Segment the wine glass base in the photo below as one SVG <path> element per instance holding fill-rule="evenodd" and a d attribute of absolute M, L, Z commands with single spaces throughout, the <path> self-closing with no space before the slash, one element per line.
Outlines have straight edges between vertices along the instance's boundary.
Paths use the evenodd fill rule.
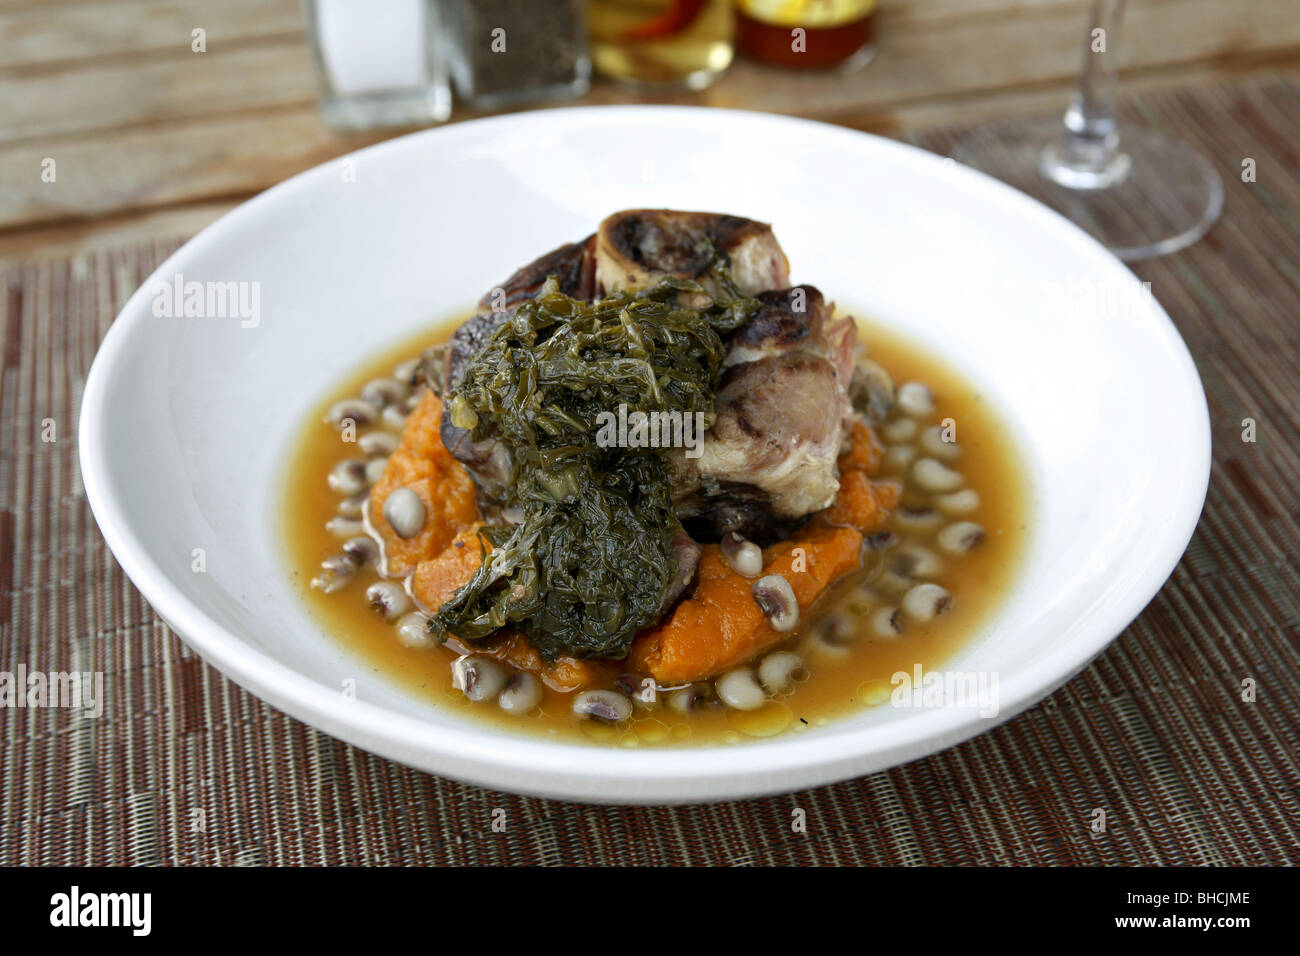
<path fill-rule="evenodd" d="M 1100 169 L 1073 169 L 1061 163 L 1059 149 L 1063 126 L 1058 118 L 997 126 L 979 131 L 956 145 L 951 154 L 958 161 L 996 177 L 1046 204 L 1091 234 L 1121 259 L 1133 261 L 1169 254 L 1190 245 L 1204 235 L 1221 214 L 1224 195 L 1222 180 L 1209 162 L 1189 144 L 1149 129 L 1121 127 L 1118 133 L 1120 154 Z"/>

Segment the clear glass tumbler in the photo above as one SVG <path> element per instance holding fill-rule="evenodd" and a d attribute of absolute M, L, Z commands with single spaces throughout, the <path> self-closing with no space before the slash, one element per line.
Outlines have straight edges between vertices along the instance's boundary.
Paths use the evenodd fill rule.
<path fill-rule="evenodd" d="M 324 119 L 333 129 L 356 130 L 390 126 L 416 126 L 442 122 L 450 116 L 451 100 L 438 0 L 304 0 L 309 45 L 317 68 L 320 108 Z"/>

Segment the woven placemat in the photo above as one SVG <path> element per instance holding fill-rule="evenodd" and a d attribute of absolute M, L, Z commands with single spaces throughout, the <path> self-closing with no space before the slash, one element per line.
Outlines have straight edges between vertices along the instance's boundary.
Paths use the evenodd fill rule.
<path fill-rule="evenodd" d="M 177 243 L 161 242 L 38 264 L 0 266 L 3 379 L 0 400 L 0 670 L 103 671 L 109 707 L 97 721 L 58 708 L 0 709 L 0 864 L 333 864 L 337 863 L 838 864 L 874 863 L 1203 864 L 1279 863 L 1300 861 L 1300 530 L 1300 408 L 1300 153 L 1300 77 L 1289 76 L 1140 96 L 1125 102 L 1130 118 L 1192 140 L 1216 163 L 1228 191 L 1223 219 L 1189 251 L 1136 268 L 1183 332 L 1205 383 L 1213 428 L 1214 458 L 1208 500 L 1195 537 L 1170 581 L 1136 622 L 1084 673 L 1029 712 L 962 745 L 893 770 L 817 790 L 738 803 L 672 808 L 588 807 L 498 793 L 422 774 L 344 744 L 266 706 L 203 663 L 166 628 L 122 574 L 95 527 L 80 484 L 75 430 L 80 392 L 97 345 L 125 299 Z M 907 137 L 942 152 L 960 131 L 950 128 Z M 791 829 L 795 807 L 805 811 L 806 833 Z M 1256 182 L 1241 181 L 1246 158 L 1255 159 Z M 1256 442 L 1241 440 L 1246 418 L 1256 421 Z M 505 832 L 492 829 L 496 808 L 505 810 Z M 1253 681 L 1254 701 L 1242 700 L 1245 680 Z"/>

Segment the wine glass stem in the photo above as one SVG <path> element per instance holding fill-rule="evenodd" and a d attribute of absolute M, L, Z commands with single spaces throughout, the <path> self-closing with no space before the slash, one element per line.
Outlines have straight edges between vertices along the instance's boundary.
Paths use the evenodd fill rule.
<path fill-rule="evenodd" d="M 1115 115 L 1119 31 L 1126 0 L 1093 0 L 1091 17 L 1084 41 L 1082 68 L 1079 83 L 1064 117 L 1064 126 L 1059 142 L 1043 158 L 1043 172 L 1060 183 L 1075 188 L 1102 188 L 1122 177 L 1127 168 L 1127 158 L 1120 151 Z"/>

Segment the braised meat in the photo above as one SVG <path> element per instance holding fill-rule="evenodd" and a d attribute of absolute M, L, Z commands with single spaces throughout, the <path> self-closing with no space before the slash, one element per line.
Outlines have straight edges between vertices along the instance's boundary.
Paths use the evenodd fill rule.
<path fill-rule="evenodd" d="M 630 210 L 611 215 L 601 223 L 595 238 L 596 284 L 605 291 L 643 286 L 668 276 L 698 281 L 715 299 L 719 297 L 712 271 L 721 256 L 738 290 L 746 295 L 788 285 L 788 262 L 769 225 L 735 216 L 666 210 Z"/>
<path fill-rule="evenodd" d="M 837 458 L 854 413 L 847 394 L 853 368 L 854 327 L 851 318 L 834 321 L 821 293 L 811 285 L 759 293 L 761 307 L 748 324 L 730 336 L 721 384 L 714 403 L 716 418 L 697 459 L 674 456 L 678 509 L 694 532 L 720 536 L 731 530 L 762 543 L 787 536 L 803 519 L 831 505 L 839 489 Z"/>
<path fill-rule="evenodd" d="M 848 395 L 854 372 L 856 329 L 851 318 L 835 320 L 821 293 L 811 285 L 789 286 L 788 262 L 768 225 L 735 216 L 665 210 L 629 210 L 606 217 L 593 237 L 558 248 L 522 268 L 482 298 L 479 313 L 462 325 L 445 345 L 426 354 L 425 376 L 441 395 L 456 382 L 469 359 L 478 353 L 519 304 L 536 296 L 547 277 L 556 276 L 561 293 L 587 301 L 618 290 L 646 287 L 667 277 L 695 281 L 706 291 L 684 305 L 699 309 L 741 295 L 753 312 L 725 338 L 726 351 L 714 403 L 714 421 L 695 457 L 678 448 L 670 451 L 673 502 L 687 529 L 697 538 L 715 541 L 730 530 L 762 543 L 786 537 L 812 514 L 831 505 L 839 488 L 836 459 L 854 413 Z M 499 497 L 513 470 L 509 451 L 493 440 L 475 442 L 444 413 L 441 435 L 448 450 L 468 467 L 487 498 Z"/>

